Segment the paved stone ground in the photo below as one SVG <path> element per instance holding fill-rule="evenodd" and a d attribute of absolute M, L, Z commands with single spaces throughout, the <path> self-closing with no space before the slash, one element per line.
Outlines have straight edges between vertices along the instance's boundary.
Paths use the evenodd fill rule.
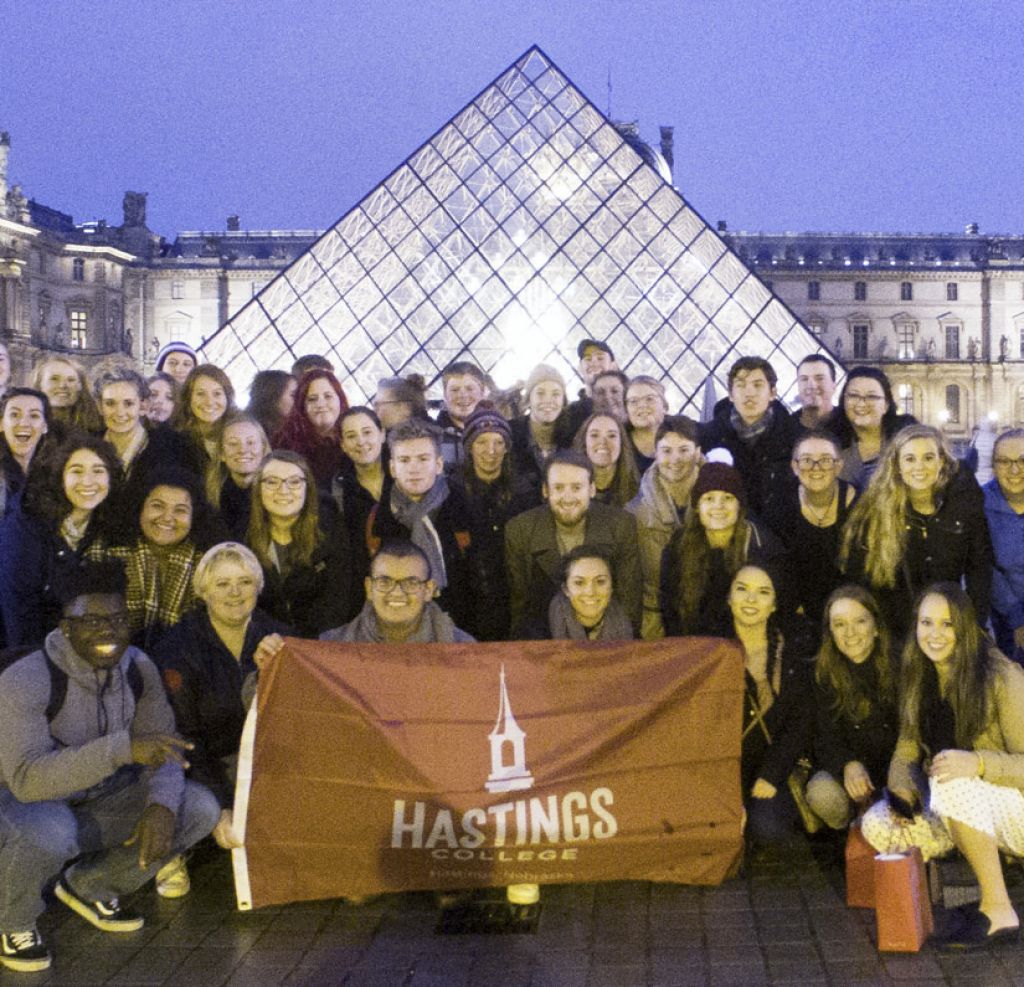
<path fill-rule="evenodd" d="M 389 895 L 357 907 L 337 900 L 240 913 L 235 910 L 228 855 L 211 846 L 200 847 L 190 863 L 194 891 L 183 900 L 162 902 L 149 887 L 133 902 L 148 918 L 143 931 L 123 936 L 100 933 L 55 901 L 40 923 L 55 956 L 54 968 L 43 974 L 0 973 L 0 984 L 105 985 L 173 985 L 177 987 L 287 987 L 341 985 L 351 987 L 777 987 L 889 985 L 893 987 L 1024 987 L 1024 949 L 1019 945 L 971 956 L 947 956 L 928 946 L 918 955 L 878 954 L 872 911 L 845 908 L 841 850 L 826 841 L 803 843 L 785 857 L 749 865 L 744 876 L 715 889 L 641 883 L 546 887 L 542 891 L 543 910 L 535 935 L 439 935 L 437 902 L 432 894 Z M 1010 888 L 1019 911 L 1024 905 L 1024 881 L 1016 880 Z"/>

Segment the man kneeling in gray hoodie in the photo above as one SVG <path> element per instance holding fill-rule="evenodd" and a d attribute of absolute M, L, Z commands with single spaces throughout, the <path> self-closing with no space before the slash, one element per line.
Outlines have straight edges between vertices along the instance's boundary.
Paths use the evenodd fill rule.
<path fill-rule="evenodd" d="M 144 919 L 120 904 L 119 898 L 137 890 L 169 860 L 211 832 L 219 817 L 219 805 L 208 790 L 184 778 L 188 743 L 175 735 L 175 722 L 158 671 L 146 654 L 130 645 L 124 574 L 117 566 L 95 564 L 73 573 L 58 593 L 63 603 L 61 625 L 47 635 L 44 647 L 14 662 L 0 676 L 0 964 L 17 971 L 39 971 L 50 966 L 51 956 L 36 927 L 45 883 L 58 874 L 55 894 L 66 905 L 102 931 L 125 933 L 141 929 Z"/>

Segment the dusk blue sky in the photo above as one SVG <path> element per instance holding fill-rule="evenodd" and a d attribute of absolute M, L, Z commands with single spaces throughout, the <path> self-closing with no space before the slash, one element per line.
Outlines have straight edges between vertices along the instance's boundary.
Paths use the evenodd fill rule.
<path fill-rule="evenodd" d="M 335 0 L 94 0 L 90 3 L 8 0 L 0 5 L 0 127 L 13 137 L 9 179 L 38 201 L 72 214 L 77 222 L 103 218 L 118 224 L 124 190 L 149 192 L 148 225 L 171 240 L 181 230 L 222 229 L 228 214 L 238 213 L 247 229 L 322 229 L 332 224 L 531 45 L 538 45 L 605 112 L 610 71 L 612 118 L 639 121 L 642 136 L 656 143 L 660 124 L 676 127 L 676 186 L 705 218 L 745 230 L 947 232 L 978 221 L 983 232 L 1024 233 L 1024 156 L 1022 152 L 1024 3 L 935 0 L 773 0 L 553 0 L 412 2 Z"/>

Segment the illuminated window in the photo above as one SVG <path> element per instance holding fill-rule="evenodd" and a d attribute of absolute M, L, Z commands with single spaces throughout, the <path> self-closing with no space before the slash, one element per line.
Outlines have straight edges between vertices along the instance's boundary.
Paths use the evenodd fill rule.
<path fill-rule="evenodd" d="M 854 300 L 863 301 L 867 299 L 867 283 L 864 281 L 856 281 L 854 284 Z"/>
<path fill-rule="evenodd" d="M 900 323 L 896 325 L 898 348 L 898 359 L 905 360 L 913 359 L 914 355 L 914 340 L 916 327 L 916 323 L 909 322 L 907 323 Z"/>
<path fill-rule="evenodd" d="M 915 400 L 914 389 L 911 384 L 899 384 L 897 394 L 901 413 L 911 415 L 915 415 Z"/>
<path fill-rule="evenodd" d="M 913 286 L 911 282 L 905 281 L 900 284 L 900 297 L 901 301 L 909 301 L 913 300 Z"/>
<path fill-rule="evenodd" d="M 173 281 L 171 285 L 171 299 L 180 299 L 184 298 L 185 291 L 184 282 L 182 281 Z"/>
<path fill-rule="evenodd" d="M 820 296 L 820 283 L 817 281 L 810 281 L 807 286 L 808 300 L 813 301 L 819 300 Z"/>
<path fill-rule="evenodd" d="M 869 335 L 869 326 L 864 324 L 859 324 L 852 327 L 853 341 L 853 355 L 854 359 L 868 359 Z"/>
<path fill-rule="evenodd" d="M 811 319 L 806 322 L 807 327 L 815 336 L 820 338 L 824 331 L 824 322 L 820 319 Z"/>
<path fill-rule="evenodd" d="M 952 424 L 958 424 L 960 421 L 960 407 L 961 403 L 960 394 L 960 389 L 958 385 L 947 385 L 945 389 L 945 406 L 948 417 L 948 422 Z"/>
<path fill-rule="evenodd" d="M 949 360 L 956 360 L 960 359 L 960 326 L 955 324 L 946 324 L 944 328 L 945 330 L 945 358 Z"/>
<path fill-rule="evenodd" d="M 81 258 L 73 258 L 72 274 L 73 280 L 79 282 L 84 280 L 84 260 Z"/>
<path fill-rule="evenodd" d="M 69 312 L 70 330 L 70 345 L 72 349 L 85 349 L 87 346 L 87 323 L 88 319 L 87 312 L 83 309 L 71 309 Z"/>
<path fill-rule="evenodd" d="M 958 284 L 955 282 L 948 282 L 946 285 L 946 297 L 947 301 L 958 301 Z"/>

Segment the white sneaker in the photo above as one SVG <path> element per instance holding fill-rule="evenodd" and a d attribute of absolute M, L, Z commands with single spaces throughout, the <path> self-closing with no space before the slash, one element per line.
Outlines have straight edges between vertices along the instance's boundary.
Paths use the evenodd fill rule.
<path fill-rule="evenodd" d="M 190 879 L 184 858 L 180 855 L 171 859 L 156 875 L 156 891 L 161 897 L 174 899 L 186 896 L 190 891 L 191 886 Z"/>
<path fill-rule="evenodd" d="M 515 884 L 507 887 L 507 899 L 509 903 L 519 905 L 528 905 L 537 903 L 539 900 L 539 885 L 535 884 Z"/>

